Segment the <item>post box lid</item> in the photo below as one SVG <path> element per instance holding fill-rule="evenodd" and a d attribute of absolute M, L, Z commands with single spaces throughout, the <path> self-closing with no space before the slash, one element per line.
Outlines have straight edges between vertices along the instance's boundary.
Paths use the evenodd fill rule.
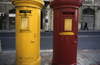
<path fill-rule="evenodd" d="M 45 3 L 41 0 L 12 0 L 12 4 L 16 6 L 16 7 L 19 6 L 26 6 L 30 7 L 28 6 L 33 7 L 37 7 L 35 8 L 39 7 L 37 8 L 42 8 L 44 4 Z"/>
<path fill-rule="evenodd" d="M 81 0 L 55 0 L 51 2 L 50 5 L 53 9 L 54 8 L 57 6 L 57 7 L 61 7 L 61 5 L 65 6 L 63 5 L 67 6 L 66 5 L 69 7 L 77 7 L 75 8 L 82 6 L 83 1 Z"/>

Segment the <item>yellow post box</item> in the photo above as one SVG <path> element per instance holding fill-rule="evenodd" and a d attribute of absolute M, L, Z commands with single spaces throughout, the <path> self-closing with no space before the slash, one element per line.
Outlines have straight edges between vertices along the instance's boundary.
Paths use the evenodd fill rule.
<path fill-rule="evenodd" d="M 43 7 L 44 3 L 42 0 L 12 0 L 12 3 L 15 5 L 16 9 L 16 65 L 40 65 L 40 58 L 41 60 L 40 53 L 40 16 L 41 8 Z"/>

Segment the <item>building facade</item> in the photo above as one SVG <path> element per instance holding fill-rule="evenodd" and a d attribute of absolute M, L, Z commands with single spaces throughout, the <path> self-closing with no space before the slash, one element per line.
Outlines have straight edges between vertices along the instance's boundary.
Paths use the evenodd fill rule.
<path fill-rule="evenodd" d="M 87 26 L 89 30 L 100 30 L 100 14 L 99 16 L 100 12 L 100 3 L 99 5 L 100 1 L 100 0 L 83 0 L 83 5 L 82 6 L 79 10 L 79 29 L 83 30 L 86 22 L 87 22 Z"/>
<path fill-rule="evenodd" d="M 85 23 L 87 23 L 87 26 L 89 30 L 100 30 L 100 14 L 99 16 L 100 12 L 100 3 L 99 5 L 100 1 L 100 0 L 83 0 L 83 4 L 81 8 L 79 10 L 79 24 L 78 29 L 83 30 L 84 30 Z M 12 5 L 11 0 L 0 0 L 0 30 L 14 30 L 15 28 L 15 21 L 16 23 L 15 19 L 16 15 L 15 16 L 15 11 L 16 11 L 14 6 Z M 53 11 L 51 7 L 50 6 L 50 2 L 53 0 L 42 0 L 45 2 L 45 6 L 42 8 L 41 15 L 41 30 L 49 31 L 53 31 Z"/>

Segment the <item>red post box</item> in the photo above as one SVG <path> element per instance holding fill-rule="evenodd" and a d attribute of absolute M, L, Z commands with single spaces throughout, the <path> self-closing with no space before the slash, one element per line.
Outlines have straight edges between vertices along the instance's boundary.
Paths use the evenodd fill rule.
<path fill-rule="evenodd" d="M 54 33 L 53 37 L 54 35 L 53 44 L 53 56 L 52 65 L 77 65 L 77 57 L 76 59 L 77 55 L 77 47 L 78 31 L 78 20 L 79 8 L 82 4 L 82 0 L 55 0 L 50 3 L 50 4 L 54 11 L 54 32 L 52 33 Z"/>

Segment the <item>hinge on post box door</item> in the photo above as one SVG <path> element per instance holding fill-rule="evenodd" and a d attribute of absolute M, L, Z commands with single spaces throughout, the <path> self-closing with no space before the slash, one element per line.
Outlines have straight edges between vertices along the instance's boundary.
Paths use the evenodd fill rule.
<path fill-rule="evenodd" d="M 37 36 L 35 32 L 34 35 L 35 38 Z"/>

